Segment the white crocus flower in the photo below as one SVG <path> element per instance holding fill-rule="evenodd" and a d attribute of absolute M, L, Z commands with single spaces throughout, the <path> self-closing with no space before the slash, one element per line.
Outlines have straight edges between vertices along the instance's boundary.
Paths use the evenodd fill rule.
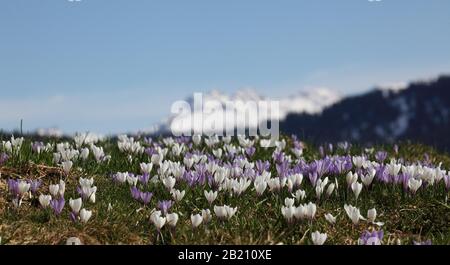
<path fill-rule="evenodd" d="M 89 148 L 83 148 L 81 151 L 80 155 L 82 159 L 82 160 L 86 160 L 89 156 Z"/>
<path fill-rule="evenodd" d="M 362 173 L 361 178 L 361 180 L 364 185 L 364 186 L 369 187 L 373 181 L 375 174 L 375 169 L 372 168 L 368 174 L 364 175 Z"/>
<path fill-rule="evenodd" d="M 369 209 L 367 215 L 367 220 L 372 223 L 375 222 L 376 216 L 377 216 L 377 212 L 375 208 L 371 208 L 373 209 Z"/>
<path fill-rule="evenodd" d="M 295 200 L 294 198 L 285 198 L 285 201 L 284 202 L 286 207 L 290 207 L 294 206 Z"/>
<path fill-rule="evenodd" d="M 49 185 L 49 191 L 52 196 L 56 197 L 58 195 L 59 191 L 59 186 L 60 185 L 56 184 L 51 185 L 53 184 Z"/>
<path fill-rule="evenodd" d="M 417 192 L 417 191 L 422 185 L 422 179 L 420 179 L 410 178 L 408 181 L 408 186 L 410 190 L 411 190 L 413 194 Z"/>
<path fill-rule="evenodd" d="M 141 173 L 146 174 L 144 173 L 150 174 L 153 167 L 153 164 L 151 163 L 140 163 L 140 165 Z"/>
<path fill-rule="evenodd" d="M 82 198 L 80 198 L 73 200 L 71 197 L 69 200 L 69 205 L 74 213 L 78 214 L 79 213 L 82 206 Z"/>
<path fill-rule="evenodd" d="M 291 195 L 296 198 L 297 201 L 299 201 L 303 200 L 306 196 L 306 192 L 303 190 L 298 190 L 293 194 Z"/>
<path fill-rule="evenodd" d="M 172 227 L 175 227 L 179 218 L 178 214 L 176 213 L 169 213 L 171 214 L 166 214 L 166 220 L 168 225 Z"/>
<path fill-rule="evenodd" d="M 47 195 L 41 194 L 39 197 L 39 201 L 40 205 L 44 208 L 47 208 L 49 205 L 52 198 L 52 196 L 51 195 Z"/>
<path fill-rule="evenodd" d="M 358 178 L 358 174 L 356 173 L 357 172 L 353 173 L 350 171 L 349 171 L 346 176 L 346 180 L 347 184 L 349 187 L 355 182 L 357 182 Z"/>
<path fill-rule="evenodd" d="M 165 218 L 167 217 L 161 217 L 161 211 L 155 211 L 151 214 L 150 219 L 158 230 L 160 230 L 165 224 L 167 219 Z"/>
<path fill-rule="evenodd" d="M 258 196 L 261 196 L 263 194 L 267 187 L 267 182 L 263 180 L 259 180 L 261 181 L 255 181 L 254 184 L 255 190 Z"/>
<path fill-rule="evenodd" d="M 344 205 L 344 210 L 345 208 L 346 213 L 350 219 L 351 219 L 353 224 L 358 224 L 358 223 L 360 219 L 364 219 L 361 215 L 359 209 L 351 205 Z"/>
<path fill-rule="evenodd" d="M 81 222 L 86 223 L 87 223 L 89 219 L 90 219 L 92 215 L 92 211 L 88 210 L 87 210 L 83 208 L 79 213 Z"/>
<path fill-rule="evenodd" d="M 192 140 L 195 145 L 199 145 L 200 144 L 202 140 L 202 136 L 200 135 L 193 135 L 192 138 Z"/>
<path fill-rule="evenodd" d="M 94 179 L 92 177 L 88 179 L 89 178 L 84 178 L 80 177 L 79 182 L 80 186 L 83 187 L 91 187 L 93 185 L 94 181 Z"/>
<path fill-rule="evenodd" d="M 367 218 L 368 222 L 372 223 L 379 226 L 383 226 L 385 224 L 381 222 L 375 222 L 375 220 L 377 216 L 377 212 L 375 208 L 371 208 L 373 209 L 369 209 L 367 214 Z"/>
<path fill-rule="evenodd" d="M 325 242 L 327 238 L 327 234 L 325 233 L 321 233 L 317 231 L 311 234 L 312 240 L 314 245 L 323 245 Z"/>
<path fill-rule="evenodd" d="M 219 148 L 219 149 L 212 150 L 213 155 L 217 158 L 220 159 L 222 156 L 222 151 L 223 153 L 222 149 Z"/>
<path fill-rule="evenodd" d="M 196 228 L 202 223 L 203 219 L 201 215 L 199 214 L 194 214 L 196 215 L 191 215 L 191 221 L 193 228 Z"/>
<path fill-rule="evenodd" d="M 58 192 L 60 196 L 64 196 L 66 183 L 62 180 L 60 180 L 59 184 L 59 188 Z"/>
<path fill-rule="evenodd" d="M 176 183 L 176 179 L 172 177 L 167 177 L 162 180 L 163 185 L 169 190 L 172 190 L 174 187 Z"/>
<path fill-rule="evenodd" d="M 306 210 L 305 215 L 310 219 L 314 219 L 316 212 L 317 208 L 315 203 L 309 202 L 306 206 Z"/>
<path fill-rule="evenodd" d="M 389 174 L 389 175 L 393 176 L 397 176 L 402 167 L 402 165 L 401 164 L 397 164 L 393 161 L 391 161 L 391 163 L 387 165 L 386 166 L 387 171 Z"/>
<path fill-rule="evenodd" d="M 29 191 L 31 184 L 25 181 L 21 180 L 20 180 L 18 184 L 18 191 L 21 197 Z"/>
<path fill-rule="evenodd" d="M 226 205 L 222 206 L 214 206 L 214 211 L 216 215 L 218 218 L 223 220 L 225 219 L 229 219 L 234 216 L 237 211 L 237 207 L 230 207 Z"/>
<path fill-rule="evenodd" d="M 174 200 L 174 201 L 178 202 L 182 200 L 185 194 L 185 191 L 184 190 L 182 191 L 174 189 L 171 192 L 172 197 Z"/>
<path fill-rule="evenodd" d="M 327 189 L 326 194 L 328 197 L 332 195 L 332 194 L 335 189 L 335 183 L 330 183 L 332 184 L 329 184 Z"/>
<path fill-rule="evenodd" d="M 329 213 L 325 214 L 325 219 L 331 224 L 335 224 L 336 222 L 336 217 Z"/>
<path fill-rule="evenodd" d="M 212 192 L 214 191 L 209 191 L 209 192 L 205 190 L 204 191 L 204 195 L 206 198 L 209 204 L 212 204 L 217 197 L 218 196 L 218 192 L 216 191 Z"/>
<path fill-rule="evenodd" d="M 73 162 L 69 160 L 70 161 L 66 161 L 62 162 L 62 167 L 65 174 L 68 175 L 73 165 Z"/>
<path fill-rule="evenodd" d="M 201 213 L 203 219 L 203 223 L 205 223 L 205 224 L 209 222 L 212 218 L 212 215 L 210 210 L 208 209 L 203 209 Z"/>
<path fill-rule="evenodd" d="M 360 156 L 354 156 L 353 158 L 352 156 L 353 163 L 355 166 L 355 167 L 359 169 L 360 168 L 363 166 L 365 159 L 364 157 Z"/>
<path fill-rule="evenodd" d="M 363 186 L 362 184 L 358 182 L 355 182 L 351 184 L 351 188 L 356 198 L 357 200 L 359 196 Z"/>
<path fill-rule="evenodd" d="M 294 216 L 296 211 L 296 207 L 290 206 L 284 206 L 281 208 L 281 212 L 283 216 L 288 222 L 292 222 Z"/>

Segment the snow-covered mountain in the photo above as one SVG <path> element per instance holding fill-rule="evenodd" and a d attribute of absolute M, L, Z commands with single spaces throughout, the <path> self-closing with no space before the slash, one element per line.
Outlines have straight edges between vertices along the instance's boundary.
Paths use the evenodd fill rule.
<path fill-rule="evenodd" d="M 299 113 L 315 114 L 319 113 L 325 108 L 341 100 L 340 95 L 334 91 L 323 88 L 318 88 L 304 91 L 298 93 L 287 97 L 271 98 L 258 94 L 255 90 L 249 89 L 245 89 L 239 90 L 232 94 L 226 94 L 216 90 L 201 94 L 202 108 L 201 112 L 195 105 L 195 96 L 188 97 L 186 101 L 188 104 L 191 112 L 183 114 L 173 114 L 164 120 L 159 126 L 153 127 L 153 132 L 167 132 L 171 131 L 184 132 L 200 129 L 210 128 L 205 124 L 213 122 L 223 124 L 223 127 L 216 129 L 220 130 L 224 127 L 229 126 L 233 126 L 239 128 L 256 128 L 261 122 L 265 122 L 269 119 L 276 120 L 284 120 L 288 114 Z M 237 115 L 233 121 L 232 117 L 241 111 L 247 111 L 246 114 L 249 118 L 247 120 L 241 119 L 244 115 Z M 271 101 L 277 101 L 279 107 L 277 111 L 273 108 L 276 105 L 271 105 Z M 232 109 L 228 108 L 230 102 L 242 105 L 235 105 Z"/>
<path fill-rule="evenodd" d="M 290 114 L 280 125 L 281 132 L 292 134 L 296 134 L 307 138 L 312 141 L 320 142 L 327 141 L 331 142 L 344 141 L 349 141 L 365 143 L 392 143 L 400 140 L 410 140 L 436 146 L 438 148 L 450 150 L 450 101 L 450 76 L 442 76 L 442 77 L 414 82 L 406 86 L 397 86 L 389 88 L 378 88 L 361 95 L 344 98 L 337 103 L 324 109 L 320 115 L 296 114 Z"/>

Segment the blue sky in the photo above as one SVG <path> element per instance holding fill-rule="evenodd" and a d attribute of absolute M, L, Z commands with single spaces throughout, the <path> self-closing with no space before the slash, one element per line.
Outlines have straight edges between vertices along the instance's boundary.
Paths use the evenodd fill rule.
<path fill-rule="evenodd" d="M 83 0 L 79 2 L 64 0 L 4 0 L 0 4 L 0 129 L 15 129 L 23 117 L 26 130 L 56 126 L 68 132 L 88 130 L 109 133 L 145 128 L 168 115 L 172 101 L 186 98 L 194 92 L 216 89 L 229 93 L 248 86 L 264 95 L 279 97 L 316 87 L 325 87 L 347 94 L 359 93 L 379 84 L 412 80 L 450 72 L 450 37 L 448 33 L 450 5 L 449 0 L 384 0 L 378 3 L 365 0 L 294 0 L 290 1 L 240 0 L 166 0 L 162 1 L 140 0 Z"/>

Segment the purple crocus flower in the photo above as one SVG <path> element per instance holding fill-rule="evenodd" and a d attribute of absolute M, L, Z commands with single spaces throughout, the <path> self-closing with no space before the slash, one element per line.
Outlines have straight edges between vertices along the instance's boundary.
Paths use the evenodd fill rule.
<path fill-rule="evenodd" d="M 289 169 L 289 162 L 286 160 L 285 159 L 282 163 L 278 164 L 276 164 L 276 169 L 279 177 L 281 178 L 285 178 L 288 173 Z"/>
<path fill-rule="evenodd" d="M 411 177 L 409 174 L 403 173 L 401 174 L 400 175 L 400 179 L 402 183 L 402 185 L 404 192 L 407 192 L 408 190 L 408 182 Z"/>
<path fill-rule="evenodd" d="M 1 153 L 0 156 L 0 166 L 2 166 L 9 158 L 9 156 L 5 153 Z"/>
<path fill-rule="evenodd" d="M 269 161 L 265 161 L 259 160 L 255 162 L 256 168 L 258 173 L 261 174 L 265 171 L 269 171 L 270 165 Z"/>
<path fill-rule="evenodd" d="M 171 200 L 162 200 L 164 201 L 160 201 L 157 203 L 157 207 L 161 210 L 164 215 L 168 213 L 168 211 L 171 207 L 173 203 Z"/>
<path fill-rule="evenodd" d="M 274 158 L 275 163 L 282 163 L 283 159 L 283 152 L 274 152 L 272 156 L 273 160 Z"/>
<path fill-rule="evenodd" d="M 30 183 L 30 189 L 32 194 L 35 195 L 36 195 L 37 192 L 42 182 L 41 180 L 32 180 Z"/>
<path fill-rule="evenodd" d="M 140 200 L 144 203 L 142 204 L 147 205 L 150 201 L 153 195 L 153 193 L 151 192 L 140 192 Z"/>
<path fill-rule="evenodd" d="M 386 159 L 388 154 L 386 153 L 388 152 L 383 151 L 379 151 L 375 154 L 375 158 L 379 163 L 383 163 Z"/>
<path fill-rule="evenodd" d="M 150 175 L 147 173 L 142 174 L 144 175 L 139 175 L 137 176 L 139 181 L 140 182 L 145 185 L 148 184 L 149 178 L 150 180 Z"/>
<path fill-rule="evenodd" d="M 316 172 L 312 172 L 314 173 L 309 173 L 308 177 L 312 186 L 315 187 L 316 185 L 317 179 L 318 181 L 318 176 Z"/>
<path fill-rule="evenodd" d="M 444 179 L 446 190 L 449 191 L 450 189 L 450 175 L 444 175 Z"/>
<path fill-rule="evenodd" d="M 252 146 L 247 148 L 246 147 L 245 151 L 248 156 L 251 157 L 253 156 L 256 150 L 256 148 Z"/>
<path fill-rule="evenodd" d="M 327 174 L 332 164 L 330 158 L 328 157 L 325 158 L 320 160 L 316 160 L 314 161 L 310 164 L 310 168 L 311 172 L 315 172 L 320 179 L 323 175 Z"/>
<path fill-rule="evenodd" d="M 381 245 L 381 242 L 383 238 L 384 234 L 383 230 L 379 230 L 381 231 L 372 231 L 374 232 L 365 231 L 362 235 L 358 242 L 360 246 L 361 245 Z"/>
<path fill-rule="evenodd" d="M 64 207 L 65 203 L 65 201 L 63 197 L 61 197 L 57 199 L 52 199 L 50 203 L 50 205 L 56 215 L 60 215 Z"/>
<path fill-rule="evenodd" d="M 141 196 L 141 192 L 136 186 L 132 186 L 130 190 L 131 190 L 131 194 L 133 198 L 133 199 L 138 200 L 139 200 Z"/>
<path fill-rule="evenodd" d="M 77 217 L 78 217 L 76 213 L 72 212 L 71 211 L 69 215 L 70 219 L 74 222 L 77 222 Z"/>
<path fill-rule="evenodd" d="M 320 146 L 319 149 L 319 153 L 321 157 L 324 157 L 325 155 L 325 150 L 323 146 Z"/>
<path fill-rule="evenodd" d="M 10 179 L 8 179 L 8 190 L 14 197 L 18 197 L 19 195 L 19 190 L 18 186 L 19 182 L 18 180 Z"/>

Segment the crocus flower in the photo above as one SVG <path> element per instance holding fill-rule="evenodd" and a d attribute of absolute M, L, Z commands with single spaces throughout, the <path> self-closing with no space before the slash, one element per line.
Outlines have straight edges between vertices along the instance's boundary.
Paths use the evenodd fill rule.
<path fill-rule="evenodd" d="M 50 203 L 50 205 L 56 215 L 60 215 L 64 207 L 65 203 L 65 201 L 63 197 L 58 198 L 60 199 L 52 199 Z"/>
<path fill-rule="evenodd" d="M 325 214 L 325 219 L 331 224 L 335 224 L 336 222 L 336 217 L 329 213 Z"/>
<path fill-rule="evenodd" d="M 40 181 L 42 180 L 32 180 L 30 183 L 30 189 L 32 194 L 35 195 L 36 195 L 37 192 L 42 182 Z"/>
<path fill-rule="evenodd" d="M 82 198 L 80 198 L 73 200 L 71 197 L 69 200 L 69 205 L 71 208 L 73 213 L 78 214 L 82 206 Z"/>
<path fill-rule="evenodd" d="M 151 192 L 140 192 L 140 200 L 144 203 L 142 204 L 147 205 L 150 201 L 153 195 L 153 193 Z"/>
<path fill-rule="evenodd" d="M 344 205 L 344 208 L 348 217 L 352 220 L 353 224 L 358 224 L 358 223 L 360 219 L 364 219 L 361 215 L 359 209 L 351 205 Z"/>
<path fill-rule="evenodd" d="M 138 200 L 140 199 L 140 196 L 141 192 L 136 186 L 132 186 L 130 189 L 131 193 L 133 199 Z"/>
<path fill-rule="evenodd" d="M 417 191 L 422 185 L 422 179 L 420 179 L 410 178 L 408 181 L 408 186 L 410 190 L 414 195 Z"/>
<path fill-rule="evenodd" d="M 356 183 L 358 179 L 358 175 L 355 171 L 354 175 L 351 171 L 349 171 L 346 176 L 346 180 L 348 187 L 352 187 L 351 186 L 355 181 Z"/>
<path fill-rule="evenodd" d="M 204 191 L 204 195 L 206 198 L 209 204 L 212 204 L 217 197 L 218 196 L 218 192 L 216 191 L 212 192 L 214 191 L 209 191 L 209 192 L 205 190 Z"/>
<path fill-rule="evenodd" d="M 61 163 L 62 168 L 65 174 L 68 175 L 73 165 L 73 162 L 69 160 L 70 161 L 65 161 Z"/>
<path fill-rule="evenodd" d="M 355 182 L 351 184 L 351 188 L 356 198 L 357 200 L 359 196 L 363 186 L 362 184 L 358 182 Z"/>
<path fill-rule="evenodd" d="M 202 223 L 203 219 L 201 215 L 199 214 L 194 214 L 196 215 L 191 215 L 191 221 L 193 228 L 196 228 Z"/>
<path fill-rule="evenodd" d="M 375 154 L 375 158 L 378 162 L 382 163 L 386 160 L 387 156 L 387 152 L 383 151 L 379 151 Z"/>
<path fill-rule="evenodd" d="M 17 189 L 18 187 L 18 193 L 20 197 L 23 197 L 25 194 L 26 193 L 30 190 L 31 184 L 25 181 L 21 180 L 18 183 Z"/>
<path fill-rule="evenodd" d="M 147 173 L 142 174 L 144 175 L 139 175 L 138 177 L 138 181 L 143 184 L 146 185 L 148 182 L 150 178 L 150 175 Z"/>
<path fill-rule="evenodd" d="M 173 189 L 176 183 L 176 179 L 172 177 L 167 177 L 162 180 L 163 185 L 169 190 L 169 191 Z"/>
<path fill-rule="evenodd" d="M 362 235 L 358 242 L 359 245 L 381 245 L 381 242 L 383 238 L 383 234 L 384 234 L 382 230 L 378 231 L 371 232 L 365 231 Z"/>
<path fill-rule="evenodd" d="M 164 215 L 166 215 L 168 211 L 171 207 L 173 203 L 171 200 L 162 200 L 164 201 L 160 201 L 157 203 L 157 207 L 161 210 Z"/>
<path fill-rule="evenodd" d="M 92 215 L 92 211 L 88 210 L 87 210 L 83 208 L 79 213 L 80 218 L 81 222 L 86 223 L 90 219 Z"/>
<path fill-rule="evenodd" d="M 237 209 L 237 207 L 235 207 L 233 208 L 226 205 L 222 206 L 214 206 L 214 212 L 217 217 L 221 220 L 231 219 L 230 218 L 236 213 Z"/>
<path fill-rule="evenodd" d="M 316 245 L 323 245 L 325 242 L 327 238 L 327 234 L 325 233 L 321 233 L 317 231 L 316 231 L 311 234 L 313 244 Z"/>
<path fill-rule="evenodd" d="M 43 208 L 47 208 L 49 206 L 52 199 L 51 195 L 47 195 L 41 194 L 38 199 L 40 204 Z"/>
<path fill-rule="evenodd" d="M 306 196 L 306 192 L 303 190 L 298 190 L 293 194 L 291 195 L 296 198 L 297 201 L 299 201 L 303 200 Z"/>
<path fill-rule="evenodd" d="M 169 213 L 171 214 L 167 214 L 166 217 L 167 224 L 172 227 L 175 227 L 179 218 L 178 214 L 176 213 Z"/>
<path fill-rule="evenodd" d="M 185 194 L 185 190 L 181 191 L 175 189 L 171 191 L 171 194 L 175 202 L 178 202 L 182 200 Z"/>
<path fill-rule="evenodd" d="M 203 223 L 207 224 L 212 218 L 211 211 L 208 209 L 203 209 L 201 213 L 203 219 Z"/>
<path fill-rule="evenodd" d="M 54 197 L 57 197 L 59 192 L 59 184 L 53 184 L 49 185 L 49 190 L 50 194 Z"/>
<path fill-rule="evenodd" d="M 2 166 L 9 158 L 9 156 L 5 153 L 1 153 L 0 156 L 0 166 Z"/>
<path fill-rule="evenodd" d="M 296 211 L 296 207 L 292 206 L 284 206 L 281 208 L 281 212 L 284 218 L 290 223 L 292 222 Z"/>
<path fill-rule="evenodd" d="M 314 219 L 316 212 L 316 208 L 317 210 L 316 204 L 315 204 L 311 202 L 310 202 L 306 205 L 306 209 L 305 216 L 309 218 L 310 219 Z"/>
<path fill-rule="evenodd" d="M 153 164 L 151 163 L 140 163 L 140 167 L 141 171 L 142 174 L 146 174 L 148 175 L 150 174 L 153 167 Z"/>
<path fill-rule="evenodd" d="M 154 224 L 158 231 L 160 231 L 163 226 L 165 225 L 166 221 L 166 217 L 161 217 L 161 211 L 155 211 L 150 215 L 150 219 L 153 224 Z"/>
<path fill-rule="evenodd" d="M 267 182 L 263 180 L 259 181 L 255 181 L 254 184 L 255 190 L 258 196 L 261 196 L 263 194 L 267 187 Z"/>

